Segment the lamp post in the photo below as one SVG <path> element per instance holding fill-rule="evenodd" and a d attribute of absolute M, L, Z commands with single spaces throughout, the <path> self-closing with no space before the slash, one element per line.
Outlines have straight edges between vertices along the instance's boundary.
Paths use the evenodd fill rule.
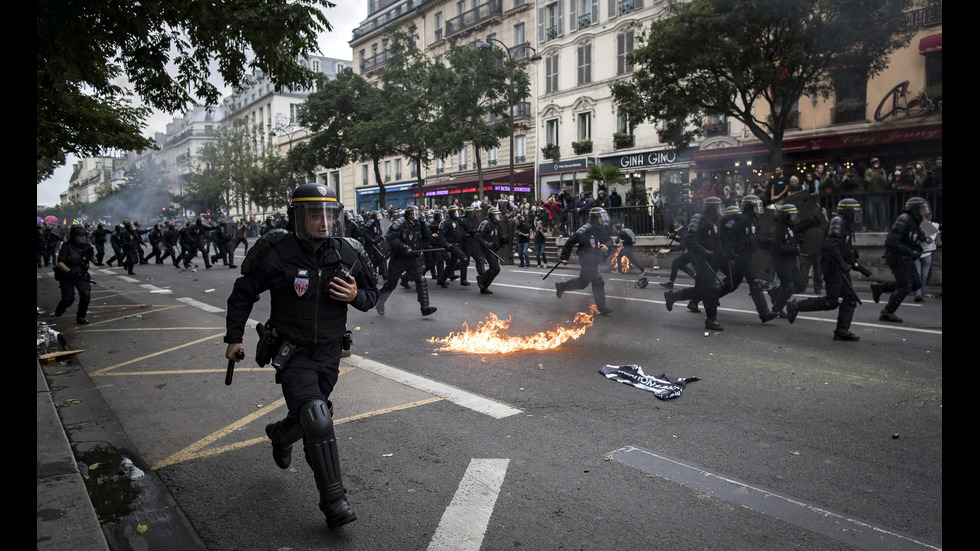
<path fill-rule="evenodd" d="M 509 93 L 508 97 L 509 109 L 509 183 L 512 194 L 514 190 L 515 137 L 514 110 L 514 78 L 515 54 L 524 51 L 529 50 L 533 53 L 528 59 L 533 62 L 541 61 L 541 57 L 532 46 L 526 43 L 517 46 L 513 52 L 500 40 L 494 37 L 487 37 L 485 42 L 478 42 L 477 47 L 482 50 L 488 50 L 493 48 L 492 42 L 498 43 L 506 54 L 509 62 Z M 480 192 L 481 200 L 483 195 L 483 191 L 481 186 Z"/>

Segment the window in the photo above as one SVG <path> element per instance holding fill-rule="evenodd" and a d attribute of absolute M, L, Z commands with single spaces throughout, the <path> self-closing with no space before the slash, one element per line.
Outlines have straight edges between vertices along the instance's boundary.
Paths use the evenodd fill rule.
<path fill-rule="evenodd" d="M 558 124 L 559 122 L 557 118 L 546 121 L 546 137 L 547 145 L 558 145 Z"/>
<path fill-rule="evenodd" d="M 633 64 L 628 61 L 627 56 L 634 48 L 634 30 L 632 29 L 617 35 L 617 75 L 623 75 L 633 72 Z"/>
<path fill-rule="evenodd" d="M 441 158 L 436 160 L 436 174 L 440 174 L 444 173 L 445 169 L 445 164 L 444 159 L 441 159 Z"/>
<path fill-rule="evenodd" d="M 396 159 L 395 162 L 395 179 L 399 181 L 402 177 L 402 160 L 400 159 Z"/>
<path fill-rule="evenodd" d="M 498 161 L 498 148 L 495 147 L 488 150 L 488 166 L 496 166 Z"/>
<path fill-rule="evenodd" d="M 538 9 L 538 42 L 542 43 L 562 36 L 563 16 L 563 1 L 556 1 Z"/>
<path fill-rule="evenodd" d="M 467 149 L 469 149 L 465 146 L 460 150 L 459 157 L 459 170 L 466 170 L 468 162 L 467 155 Z"/>
<path fill-rule="evenodd" d="M 866 103 L 867 89 L 867 81 L 861 75 L 844 75 L 834 80 L 835 94 L 835 105 L 833 109 L 833 123 L 839 123 L 865 121 L 867 107 Z"/>
<path fill-rule="evenodd" d="M 617 114 L 617 132 L 628 134 L 632 135 L 632 129 L 627 115 L 621 110 Z"/>
<path fill-rule="evenodd" d="M 311 69 L 316 72 L 320 72 L 321 68 L 321 65 L 319 60 L 311 60 Z"/>
<path fill-rule="evenodd" d="M 554 54 L 546 57 L 545 72 L 545 89 L 546 93 L 558 92 L 558 55 Z"/>
<path fill-rule="evenodd" d="M 391 181 L 391 168 L 392 168 L 390 160 L 386 160 L 385 163 L 385 182 L 387 182 Z"/>
<path fill-rule="evenodd" d="M 526 41 L 525 27 L 525 23 L 520 23 L 515 25 L 514 26 L 514 40 L 513 44 L 516 45 L 524 44 Z"/>
<path fill-rule="evenodd" d="M 574 32 L 577 24 L 579 29 L 584 29 L 592 26 L 598 24 L 598 0 L 570 0 L 569 4 L 570 10 L 570 31 Z M 578 17 L 576 17 L 576 6 L 579 8 Z"/>
<path fill-rule="evenodd" d="M 526 154 L 526 136 L 522 135 L 518 136 L 515 136 L 515 162 L 521 163 L 526 162 L 527 157 Z"/>
<path fill-rule="evenodd" d="M 298 113 L 300 104 L 296 103 L 290 103 L 290 124 L 295 124 L 298 120 Z"/>
<path fill-rule="evenodd" d="M 435 31 L 435 40 L 437 41 L 443 39 L 443 17 L 442 12 L 438 12 L 434 15 Z"/>
<path fill-rule="evenodd" d="M 577 129 L 578 141 L 589 140 L 591 141 L 591 113 L 579 113 L 577 116 Z"/>
<path fill-rule="evenodd" d="M 366 164 L 362 165 L 362 184 L 366 186 L 367 184 L 368 186 L 368 166 L 369 165 Z"/>
<path fill-rule="evenodd" d="M 590 42 L 578 46 L 577 51 L 577 56 L 578 76 L 577 81 L 578 85 L 590 84 L 592 80 L 592 44 Z"/>

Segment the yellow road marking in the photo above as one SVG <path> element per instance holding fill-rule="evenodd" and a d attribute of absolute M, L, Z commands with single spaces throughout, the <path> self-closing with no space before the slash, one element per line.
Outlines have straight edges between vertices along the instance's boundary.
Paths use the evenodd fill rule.
<path fill-rule="evenodd" d="M 224 332 L 193 341 L 174 347 L 127 361 L 122 363 L 107 367 L 96 371 L 90 374 L 90 376 L 100 376 L 105 374 L 105 372 L 113 370 L 123 366 L 138 362 L 174 351 L 185 347 L 194 345 L 220 337 L 224 337 Z"/>
<path fill-rule="evenodd" d="M 259 437 L 202 451 L 198 451 L 205 446 L 258 418 L 285 404 L 284 399 L 279 399 L 274 403 L 259 410 L 204 438 L 154 465 L 150 469 L 155 470 L 186 461 L 212 456 L 258 444 L 266 443 L 270 440 L 266 437 Z M 444 400 L 438 396 L 427 399 L 355 415 L 335 420 L 335 425 L 406 409 Z"/>

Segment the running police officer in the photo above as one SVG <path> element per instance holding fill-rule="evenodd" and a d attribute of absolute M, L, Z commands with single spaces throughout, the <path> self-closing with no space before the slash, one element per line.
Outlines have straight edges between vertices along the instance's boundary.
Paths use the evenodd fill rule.
<path fill-rule="evenodd" d="M 239 361 L 235 354 L 243 350 L 242 341 L 247 319 L 260 294 L 268 290 L 271 296 L 271 324 L 277 336 L 273 354 L 277 383 L 281 385 L 288 411 L 286 418 L 265 428 L 273 446 L 273 458 L 280 468 L 289 468 L 293 443 L 303 438 L 307 461 L 313 471 L 320 498 L 320 507 L 331 530 L 357 519 L 346 498 L 339 463 L 338 449 L 328 399 L 338 379 L 343 336 L 346 330 L 348 304 L 364 312 L 375 306 L 379 294 L 366 257 L 357 241 L 342 238 L 343 226 L 340 216 L 343 206 L 327 186 L 311 183 L 299 186 L 293 193 L 289 209 L 293 232 L 269 232 L 250 249 L 228 301 L 226 343 L 226 359 Z"/>
<path fill-rule="evenodd" d="M 874 301 L 878 303 L 882 293 L 892 293 L 888 302 L 880 314 L 879 320 L 899 323 L 904 321 L 894 313 L 909 293 L 918 289 L 922 284 L 918 272 L 915 268 L 915 261 L 922 255 L 922 244 L 927 240 L 920 226 L 925 215 L 931 212 L 928 204 L 923 197 L 911 197 L 904 205 L 903 213 L 898 217 L 886 236 L 885 245 L 885 258 L 896 280 L 886 283 L 876 283 L 871 285 Z"/>
<path fill-rule="evenodd" d="M 564 243 L 561 254 L 561 264 L 566 265 L 570 258 L 573 247 L 578 246 L 577 254 L 581 272 L 577 278 L 561 282 L 555 282 L 557 297 L 560 299 L 565 291 L 583 289 L 591 283 L 593 296 L 600 315 L 608 315 L 613 311 L 606 306 L 604 287 L 604 281 L 599 272 L 599 266 L 607 257 L 612 246 L 612 240 L 608 230 L 609 216 L 605 210 L 599 207 L 595 207 L 589 210 L 589 221 L 581 227 Z"/>
<path fill-rule="evenodd" d="M 493 207 L 488 210 L 487 218 L 482 221 L 475 234 L 476 240 L 479 244 L 476 261 L 481 268 L 485 259 L 489 267 L 486 271 L 477 276 L 477 281 L 481 294 L 494 294 L 488 288 L 500 271 L 499 257 L 496 253 L 507 240 L 502 236 L 499 224 L 501 217 L 501 212 L 497 207 Z"/>
<path fill-rule="evenodd" d="M 668 312 L 672 310 L 674 302 L 681 300 L 694 300 L 703 302 L 706 316 L 705 329 L 720 331 L 724 329 L 717 320 L 717 313 L 721 288 L 716 272 L 717 261 L 716 255 L 720 253 L 721 242 L 718 229 L 723 201 L 717 197 L 708 197 L 704 199 L 702 212 L 693 216 L 685 240 L 685 245 L 694 258 L 692 264 L 695 270 L 695 286 L 677 292 L 669 291 L 664 294 Z"/>
<path fill-rule="evenodd" d="M 91 289 L 90 276 L 88 271 L 90 262 L 96 262 L 94 247 L 88 243 L 85 229 L 81 226 L 75 225 L 70 228 L 68 241 L 59 252 L 55 269 L 55 275 L 61 289 L 61 299 L 55 310 L 55 316 L 60 317 L 74 301 L 76 288 L 79 295 L 79 302 L 76 318 L 77 324 L 88 324 L 87 312 L 91 297 Z"/>
<path fill-rule="evenodd" d="M 794 323 L 799 311 L 820 311 L 838 309 L 837 327 L 834 332 L 833 340 L 850 341 L 858 341 L 859 337 L 849 331 L 857 301 L 849 272 L 853 269 L 862 269 L 858 262 L 858 252 L 854 245 L 855 225 L 859 220 L 861 209 L 860 205 L 855 199 L 845 198 L 838 203 L 837 214 L 831 221 L 827 228 L 822 250 L 821 262 L 826 296 L 822 298 L 809 298 L 801 301 L 793 300 L 786 305 L 788 322 Z"/>
<path fill-rule="evenodd" d="M 385 315 L 385 303 L 397 284 L 400 276 L 403 272 L 407 273 L 410 279 L 415 282 L 418 300 L 422 316 L 427 316 L 435 312 L 436 308 L 430 306 L 426 281 L 422 274 L 423 266 L 421 260 L 422 237 L 419 216 L 419 208 L 414 205 L 410 205 L 405 208 L 404 215 L 392 224 L 388 231 L 387 239 L 391 253 L 387 275 L 377 303 L 377 310 L 380 315 Z"/>

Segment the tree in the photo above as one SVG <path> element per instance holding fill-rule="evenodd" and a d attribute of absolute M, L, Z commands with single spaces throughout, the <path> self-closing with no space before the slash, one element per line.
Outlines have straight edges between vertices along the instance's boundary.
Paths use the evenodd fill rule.
<path fill-rule="evenodd" d="M 723 115 L 740 121 L 769 148 L 772 164 L 782 165 L 781 145 L 785 131 L 794 123 L 794 105 L 803 94 L 830 97 L 835 79 L 844 76 L 866 79 L 883 71 L 891 53 L 907 44 L 911 35 L 902 29 L 907 0 L 693 0 L 686 2 L 671 0 L 668 17 L 652 22 L 639 47 L 628 56 L 637 69 L 631 79 L 613 84 L 613 97 L 632 122 L 653 121 L 662 140 L 682 147 L 698 135 L 704 116 Z"/>
<path fill-rule="evenodd" d="M 237 86 L 243 82 L 247 68 L 261 69 L 279 89 L 296 86 L 311 87 L 316 75 L 298 61 L 316 48 L 318 34 L 332 29 L 322 10 L 334 5 L 328 0 L 220 0 L 213 2 L 174 0 L 163 2 L 133 2 L 122 0 L 38 0 L 37 5 L 37 173 L 38 183 L 64 162 L 65 155 L 96 156 L 108 149 L 143 150 L 153 143 L 140 134 L 151 107 L 173 113 L 196 101 L 214 106 L 220 98 L 220 91 L 211 81 L 213 63 L 225 83 Z M 130 99 L 134 94 L 143 106 L 133 106 Z"/>
<path fill-rule="evenodd" d="M 396 144 L 392 129 L 393 123 L 385 113 L 382 90 L 373 86 L 362 77 L 347 69 L 337 75 L 335 79 L 321 85 L 320 89 L 309 96 L 300 109 L 299 122 L 308 127 L 311 133 L 308 141 L 294 147 L 289 154 L 290 161 L 301 170 L 311 173 L 318 167 L 331 168 L 341 167 L 351 162 L 372 161 L 376 180 L 379 184 L 379 208 L 385 204 L 385 186 L 380 169 L 381 160 L 394 154 Z"/>
<path fill-rule="evenodd" d="M 436 157 L 442 157 L 460 150 L 469 142 L 474 146 L 475 162 L 478 174 L 478 188 L 480 200 L 484 197 L 481 152 L 498 147 L 501 139 L 509 134 L 509 124 L 510 66 L 506 63 L 512 63 L 502 49 L 494 47 L 475 47 L 470 43 L 461 44 L 452 43 L 446 54 L 447 66 L 436 63 L 433 67 L 431 89 L 440 93 L 435 105 L 439 106 L 435 127 L 434 153 Z M 513 67 L 513 87 L 515 104 L 527 97 L 530 85 L 528 75 L 522 68 Z"/>
<path fill-rule="evenodd" d="M 584 183 L 594 183 L 598 181 L 600 189 L 605 189 L 609 187 L 623 182 L 624 179 L 618 166 L 606 163 L 600 163 L 588 166 L 585 178 L 579 180 Z"/>
<path fill-rule="evenodd" d="M 377 123 L 386 133 L 388 137 L 385 144 L 392 143 L 394 153 L 405 156 L 416 169 L 417 183 L 421 191 L 422 181 L 422 166 L 427 166 L 431 159 L 436 136 L 433 124 L 438 110 L 437 95 L 432 91 L 434 64 L 416 45 L 417 32 L 414 24 L 406 27 L 398 27 L 389 32 L 390 54 L 380 78 L 383 86 L 381 110 Z"/>

